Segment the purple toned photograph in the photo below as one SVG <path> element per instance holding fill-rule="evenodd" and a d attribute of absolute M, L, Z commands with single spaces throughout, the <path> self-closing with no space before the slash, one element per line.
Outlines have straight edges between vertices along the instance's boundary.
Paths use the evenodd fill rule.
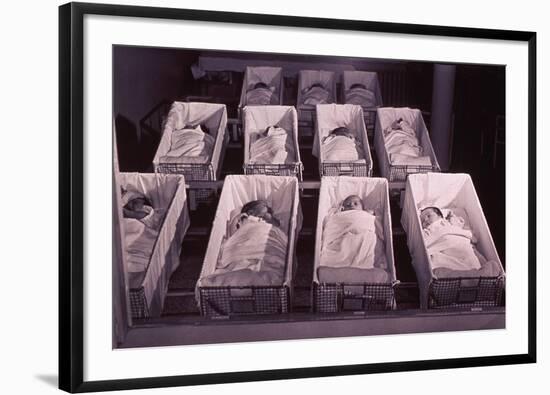
<path fill-rule="evenodd" d="M 113 45 L 113 118 L 115 147 L 113 158 L 113 348 L 122 348 L 474 330 L 505 329 L 505 65 L 430 62 L 401 59 L 386 59 Z"/>

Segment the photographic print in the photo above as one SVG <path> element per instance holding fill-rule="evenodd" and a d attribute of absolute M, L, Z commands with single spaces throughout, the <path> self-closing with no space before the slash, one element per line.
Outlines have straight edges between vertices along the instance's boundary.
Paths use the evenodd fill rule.
<path fill-rule="evenodd" d="M 60 369 L 60 388 L 83 391 L 262 380 L 529 362 L 534 362 L 535 260 L 534 194 L 535 166 L 535 33 L 188 10 L 77 4 L 60 8 Z"/>
<path fill-rule="evenodd" d="M 117 192 L 120 192 L 119 220 L 112 222 L 121 228 L 121 252 L 112 265 L 128 283 L 131 318 L 134 325 L 179 321 L 184 331 L 200 325 L 202 336 L 192 337 L 199 343 L 317 337 L 313 329 L 318 323 L 333 320 L 342 328 L 323 336 L 379 334 L 505 328 L 505 69 L 504 65 L 435 63 L 398 59 L 380 59 L 129 46 L 113 46 L 113 112 L 118 160 Z M 224 321 L 223 335 L 209 334 L 207 327 L 218 327 Z M 412 324 L 399 323 L 416 315 L 423 318 Z M 259 329 L 243 331 L 243 326 Z"/>

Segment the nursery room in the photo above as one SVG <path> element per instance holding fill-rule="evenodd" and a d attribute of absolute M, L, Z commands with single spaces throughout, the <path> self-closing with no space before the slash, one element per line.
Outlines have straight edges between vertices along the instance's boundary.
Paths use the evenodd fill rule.
<path fill-rule="evenodd" d="M 113 286 L 114 348 L 148 346 L 505 328 L 505 69 L 503 65 L 434 63 L 417 60 L 368 58 L 346 57 L 114 45 L 113 50 L 113 110 L 115 151 L 113 157 L 113 229 L 114 237 Z M 144 328 L 127 336 L 120 327 Z"/>

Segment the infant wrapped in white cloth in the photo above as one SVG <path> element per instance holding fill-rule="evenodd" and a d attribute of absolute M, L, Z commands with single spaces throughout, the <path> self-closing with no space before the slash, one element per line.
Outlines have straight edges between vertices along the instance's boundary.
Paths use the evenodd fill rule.
<path fill-rule="evenodd" d="M 305 89 L 304 88 L 302 98 L 303 104 L 309 105 L 324 104 L 329 103 L 330 92 L 320 83 L 316 83 Z"/>
<path fill-rule="evenodd" d="M 320 258 L 320 266 L 339 268 L 345 267 L 362 269 L 387 268 L 387 263 L 385 253 L 383 229 L 381 219 L 372 212 L 364 210 L 361 198 L 355 195 L 351 195 L 346 198 L 339 209 L 325 218 L 323 226 L 322 244 Z"/>
<path fill-rule="evenodd" d="M 160 161 L 166 163 L 206 163 L 210 157 L 216 140 L 208 132 L 206 126 L 202 125 L 186 125 L 184 128 L 172 131 L 170 150 L 166 154 L 160 158 Z"/>
<path fill-rule="evenodd" d="M 291 134 L 284 129 L 276 125 L 274 126 L 268 126 L 264 131 L 251 134 L 250 151 L 250 156 L 249 163 L 270 164 L 287 164 L 296 162 L 296 158 L 294 146 Z"/>
<path fill-rule="evenodd" d="M 272 104 L 272 100 L 274 99 L 274 95 L 275 87 L 270 87 L 263 82 L 259 82 L 254 85 L 254 87 L 246 92 L 246 105 L 267 105 Z"/>
<path fill-rule="evenodd" d="M 266 202 L 262 200 L 256 200 L 245 204 L 240 213 L 231 220 L 228 232 L 229 238 L 224 241 L 214 273 L 202 279 L 202 285 L 207 286 L 275 286 L 282 285 L 284 281 L 284 273 L 287 251 L 288 237 L 279 226 L 279 222 Z"/>
<path fill-rule="evenodd" d="M 392 165 L 408 165 L 431 166 L 431 158 L 428 156 L 423 156 L 423 149 L 420 145 L 415 131 L 409 123 L 400 117 L 384 130 L 384 138 L 386 150 L 389 156 L 389 159 Z"/>
<path fill-rule="evenodd" d="M 464 228 L 465 223 L 463 218 L 457 216 L 451 213 L 444 219 L 441 209 L 434 207 L 426 207 L 421 210 L 420 216 L 426 248 L 431 259 L 433 270 L 443 268 L 461 271 L 474 270 L 478 270 L 487 263 L 486 259 L 477 250 L 474 245 L 477 241 L 471 230 Z"/>
<path fill-rule="evenodd" d="M 349 89 L 345 91 L 345 103 L 350 104 L 359 105 L 365 107 L 375 107 L 377 103 L 375 95 L 372 91 L 367 89 L 364 84 L 357 83 L 352 85 Z"/>
<path fill-rule="evenodd" d="M 150 257 L 153 248 L 161 226 L 164 215 L 164 209 L 154 209 L 151 203 L 147 197 L 133 188 L 129 188 L 123 191 L 121 196 L 123 208 L 123 221 L 126 251 L 128 259 L 127 266 L 128 272 L 141 272 L 146 270 Z"/>
<path fill-rule="evenodd" d="M 361 142 L 357 140 L 354 134 L 347 127 L 339 127 L 332 130 L 322 141 L 321 149 L 323 153 L 323 157 L 325 161 L 357 161 L 364 160 L 365 156 L 363 151 Z"/>

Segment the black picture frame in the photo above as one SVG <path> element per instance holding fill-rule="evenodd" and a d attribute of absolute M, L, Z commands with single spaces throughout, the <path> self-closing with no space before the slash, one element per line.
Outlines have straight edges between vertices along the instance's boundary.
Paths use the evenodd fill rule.
<path fill-rule="evenodd" d="M 69 392 L 84 392 L 256 381 L 436 369 L 529 363 L 536 362 L 536 32 L 531 32 L 405 24 L 259 14 L 101 4 L 69 3 L 59 7 L 59 388 Z M 83 57 L 84 43 L 83 18 L 90 14 L 126 17 L 136 17 L 194 21 L 231 23 L 371 32 L 517 41 L 528 43 L 528 168 L 529 175 L 528 204 L 529 253 L 528 258 L 528 352 L 524 354 L 383 363 L 210 374 L 200 374 L 100 381 L 84 381 L 83 318 L 84 299 L 83 244 L 84 223 L 83 166 L 84 139 L 83 132 Z"/>

